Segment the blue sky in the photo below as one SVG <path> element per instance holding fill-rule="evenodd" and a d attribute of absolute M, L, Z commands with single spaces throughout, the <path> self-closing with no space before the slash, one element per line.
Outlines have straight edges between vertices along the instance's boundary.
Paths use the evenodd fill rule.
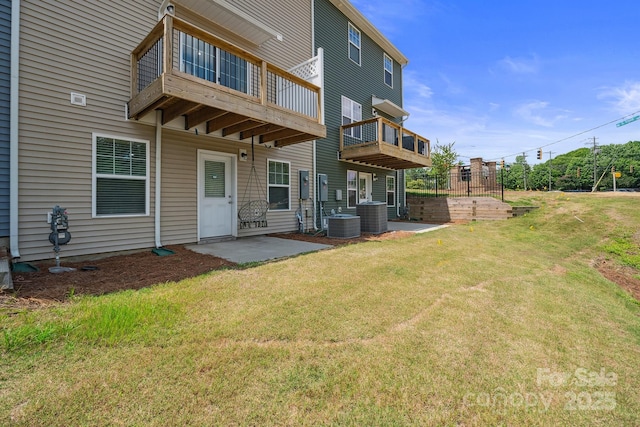
<path fill-rule="evenodd" d="M 594 0 L 583 2 L 559 0 L 449 0 L 351 0 L 354 5 L 397 47 L 410 59 L 404 70 L 404 107 L 411 115 L 405 126 L 436 143 L 447 144 L 455 141 L 455 149 L 465 162 L 471 157 L 482 157 L 487 160 L 505 159 L 507 163 L 514 161 L 516 153 L 527 152 L 528 163 L 537 163 L 536 150 L 543 147 L 545 161 L 550 150 L 555 155 L 588 146 L 596 136 L 598 144 L 621 144 L 631 140 L 640 140 L 640 120 L 617 128 L 618 118 L 640 114 L 640 40 L 638 28 L 640 13 L 637 2 L 627 0 L 611 1 Z"/>

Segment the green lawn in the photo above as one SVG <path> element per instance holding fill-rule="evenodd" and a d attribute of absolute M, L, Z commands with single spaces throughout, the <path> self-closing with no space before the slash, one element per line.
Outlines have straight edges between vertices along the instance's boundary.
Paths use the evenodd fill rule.
<path fill-rule="evenodd" d="M 525 196 L 542 207 L 531 214 L 510 220 L 459 225 L 404 239 L 350 245 L 242 270 L 217 271 L 202 277 L 143 290 L 75 300 L 59 307 L 20 313 L 0 312 L 0 425 L 33 426 L 304 425 L 640 425 L 640 305 L 615 284 L 603 278 L 592 266 L 592 260 L 602 256 L 626 262 L 611 246 L 624 240 L 626 253 L 639 249 L 640 197 L 607 197 L 587 194 L 531 193 Z"/>

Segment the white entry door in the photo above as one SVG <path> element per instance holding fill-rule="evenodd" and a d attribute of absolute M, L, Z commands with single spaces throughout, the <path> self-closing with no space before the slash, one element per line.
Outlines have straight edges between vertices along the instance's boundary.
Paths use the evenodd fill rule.
<path fill-rule="evenodd" d="M 359 175 L 358 182 L 359 182 L 358 187 L 358 191 L 359 203 L 369 202 L 373 201 L 372 194 L 372 174 L 370 173 L 359 172 L 358 177 Z"/>
<path fill-rule="evenodd" d="M 199 239 L 234 235 L 235 213 L 236 206 L 235 197 L 235 178 L 233 157 L 219 153 L 199 152 L 198 169 L 199 215 L 198 221 L 199 225 Z"/>

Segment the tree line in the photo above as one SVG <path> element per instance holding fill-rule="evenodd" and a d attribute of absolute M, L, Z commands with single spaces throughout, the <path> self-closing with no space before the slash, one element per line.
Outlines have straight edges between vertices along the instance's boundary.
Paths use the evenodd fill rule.
<path fill-rule="evenodd" d="M 558 155 L 550 160 L 534 165 L 529 165 L 524 156 L 517 156 L 514 163 L 507 162 L 502 170 L 499 161 L 497 178 L 499 183 L 503 183 L 506 189 L 518 190 L 527 189 L 544 191 L 549 189 L 565 191 L 578 190 L 590 191 L 596 182 L 598 190 L 609 190 L 613 188 L 613 172 L 619 172 L 620 176 L 616 180 L 616 188 L 640 188 L 640 141 L 630 141 L 625 144 L 614 144 L 598 146 L 594 149 L 585 147 L 563 154 Z M 441 145 L 437 143 L 432 153 L 433 167 L 406 170 L 406 185 L 408 189 L 423 189 L 434 178 L 445 179 L 451 167 L 462 163 L 457 161 L 458 156 L 453 147 L 454 143 Z"/>
<path fill-rule="evenodd" d="M 542 163 L 530 166 L 523 156 L 517 156 L 513 164 L 506 164 L 504 171 L 498 173 L 499 183 L 503 178 L 505 189 L 523 189 L 526 180 L 527 189 L 540 190 L 548 190 L 550 184 L 552 190 L 591 190 L 596 182 L 598 190 L 611 190 L 613 186 L 613 172 L 619 172 L 620 177 L 616 178 L 616 188 L 640 188 L 640 141 L 630 141 L 625 144 L 614 144 L 598 146 L 595 150 L 591 148 L 581 148 L 555 157 Z"/>

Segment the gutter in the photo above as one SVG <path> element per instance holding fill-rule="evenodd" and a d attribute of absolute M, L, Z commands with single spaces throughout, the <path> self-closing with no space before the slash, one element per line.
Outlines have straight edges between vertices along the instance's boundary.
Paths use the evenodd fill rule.
<path fill-rule="evenodd" d="M 11 8 L 11 57 L 10 80 L 10 251 L 13 258 L 20 258 L 19 245 L 19 188 L 18 184 L 19 176 L 19 71 L 20 37 L 20 0 L 13 0 Z"/>

